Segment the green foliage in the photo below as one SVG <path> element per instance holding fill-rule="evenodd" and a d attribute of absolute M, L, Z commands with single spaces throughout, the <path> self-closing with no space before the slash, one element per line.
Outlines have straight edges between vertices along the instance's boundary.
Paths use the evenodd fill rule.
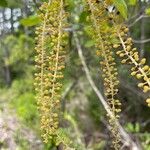
<path fill-rule="evenodd" d="M 104 141 L 100 141 L 100 142 L 95 144 L 93 149 L 96 150 L 103 150 L 105 148 L 106 142 Z"/>
<path fill-rule="evenodd" d="M 33 49 L 34 43 L 33 45 L 33 40 L 29 37 L 25 35 L 24 36 L 23 34 L 18 37 L 11 35 L 6 37 L 5 41 L 4 39 L 4 44 L 7 48 L 9 51 L 9 57 L 6 62 L 6 63 L 10 65 L 14 65 L 18 63 L 18 64 L 21 63 L 25 63 L 25 61 L 26 61 L 32 56 L 33 52 L 34 51 L 29 51 L 29 47 L 31 49 Z"/>
<path fill-rule="evenodd" d="M 96 98 L 96 94 L 95 96 L 93 92 L 91 95 L 91 91 L 89 95 L 88 93 L 89 105 L 89 111 L 90 115 L 94 122 L 95 122 L 96 126 L 99 126 L 100 119 L 101 119 L 99 115 L 100 114 L 102 114 L 103 113 L 101 109 L 101 107 L 99 107 L 99 103 L 100 103 L 97 97 Z"/>
<path fill-rule="evenodd" d="M 31 15 L 36 13 L 35 6 L 31 0 L 31 5 L 27 8 L 32 10 L 31 12 L 26 14 L 26 18 L 20 19 L 24 16 L 19 17 L 19 22 L 15 19 L 15 23 L 19 23 L 20 27 L 15 27 L 14 31 L 7 35 L 1 36 L 2 45 L 0 45 L 0 76 L 5 76 L 4 70 L 7 64 L 10 68 L 12 83 L 10 88 L 0 90 L 0 104 L 1 102 L 0 111 L 6 108 L 3 105 L 3 100 L 8 104 L 10 100 L 11 108 L 16 110 L 17 114 L 22 121 L 24 125 L 35 129 L 36 133 L 39 134 L 39 118 L 36 101 L 34 98 L 33 82 L 34 66 L 33 68 L 34 50 L 33 51 L 34 43 L 34 36 L 33 27 L 40 22 L 39 18 L 35 15 Z M 109 149 L 109 143 L 105 137 L 100 137 L 100 139 L 96 137 L 94 132 L 102 134 L 107 135 L 107 129 L 102 125 L 101 120 L 105 117 L 105 112 L 95 94 L 85 86 L 85 91 L 81 90 L 78 85 L 79 83 L 82 87 L 86 81 L 85 75 L 72 38 L 72 33 L 69 31 L 69 50 L 66 51 L 70 53 L 66 56 L 66 69 L 64 72 L 66 78 L 63 82 L 64 86 L 63 92 L 73 81 L 79 80 L 67 95 L 65 98 L 64 106 L 65 110 L 71 112 L 71 115 L 67 113 L 67 118 L 60 123 L 63 128 L 57 131 L 58 136 L 56 140 L 58 144 L 62 142 L 77 150 L 98 150 Z M 119 68 L 120 79 L 124 81 L 120 86 L 119 91 L 119 97 L 122 101 L 123 105 L 122 107 L 123 113 L 120 120 L 131 136 L 138 138 L 143 147 L 143 150 L 150 150 L 150 146 L 149 121 L 145 121 L 149 119 L 149 109 L 142 103 L 144 94 L 140 93 L 135 86 L 135 82 L 129 75 L 129 68 L 124 68 L 117 63 L 117 67 Z M 102 83 L 99 78 L 99 74 L 103 72 L 98 73 L 98 59 L 95 55 L 95 50 L 94 45 L 95 41 L 90 39 L 93 32 L 89 27 L 89 10 L 85 11 L 84 6 L 85 3 L 81 0 L 65 0 L 66 3 L 65 8 L 72 16 L 67 19 L 72 23 L 69 28 L 79 32 L 81 39 L 80 43 L 83 49 L 83 53 L 91 74 L 100 91 L 102 90 Z M 120 12 L 123 18 L 127 18 L 128 14 L 132 17 L 138 14 L 143 6 L 147 4 L 146 0 L 139 5 L 137 0 L 113 0 L 116 7 Z M 25 13 L 24 7 L 22 1 L 23 0 L 0 0 L 0 5 L 1 9 L 6 7 L 14 9 L 14 12 L 19 8 L 23 8 L 21 15 Z M 18 144 L 18 149 L 23 150 L 30 149 L 28 146 L 28 141 L 16 133 L 15 138 Z M 141 32 L 140 23 L 142 22 L 137 22 L 136 25 L 130 28 L 130 32 L 134 39 L 140 39 Z M 102 28 L 109 36 L 110 43 L 114 44 L 118 44 L 119 40 L 116 39 L 108 34 L 109 29 L 112 25 L 111 19 L 109 24 L 103 24 Z M 57 150 L 53 140 L 45 144 L 43 150 Z M 149 39 L 149 20 L 145 18 L 145 38 Z M 78 96 L 78 93 L 82 93 L 88 100 L 88 107 L 84 108 L 87 104 L 80 105 L 79 101 L 83 103 L 85 98 Z M 145 43 L 145 54 L 149 63 L 149 43 Z M 4 87 L 5 83 L 4 77 L 0 77 L 0 87 Z M 150 11 L 148 7 L 145 11 L 145 15 L 150 15 Z M 49 0 L 39 0 L 37 4 L 39 4 Z M 85 123 L 83 120 L 79 121 L 82 117 L 87 119 Z M 76 115 L 81 106 L 86 110 L 82 108 L 78 115 Z M 135 18 L 128 21 L 132 24 Z M 135 95 L 139 95 L 138 97 L 132 96 L 135 90 Z M 140 47 L 140 42 L 135 46 Z M 16 14 L 14 13 L 13 18 L 16 18 Z M 128 11 L 126 4 L 128 4 L 129 8 Z M 7 50 L 8 52 L 8 56 L 5 55 Z M 6 20 L 10 23 L 10 19 Z M 83 75 L 85 79 L 82 81 Z M 9 28 L 4 29 L 9 31 Z M 89 127 L 83 127 L 84 125 Z M 84 145 L 87 145 L 86 149 Z M 33 149 L 37 149 L 34 146 Z M 68 29 L 68 24 L 66 28 Z"/>
<path fill-rule="evenodd" d="M 79 150 L 85 150 L 86 149 L 84 143 L 83 144 L 82 139 L 81 134 L 82 136 L 80 129 L 79 130 L 77 122 L 75 118 L 75 117 L 72 116 L 66 113 L 64 113 L 64 118 L 69 122 L 71 126 L 70 125 L 70 132 L 69 131 L 68 133 L 66 129 L 66 136 L 68 135 L 69 138 L 73 140 L 71 141 L 70 142 L 71 146 Z M 70 134 L 71 130 L 74 131 L 74 136 L 73 134 L 69 136 L 69 132 Z"/>
<path fill-rule="evenodd" d="M 78 22 L 83 23 L 85 24 L 87 21 L 88 12 L 84 11 L 80 14 L 79 18 L 80 16 L 80 21 Z"/>
<path fill-rule="evenodd" d="M 140 123 L 134 123 L 136 124 L 131 123 L 127 123 L 126 126 L 126 130 L 131 133 L 137 133 L 135 134 L 139 135 L 140 141 L 141 139 L 142 145 L 144 150 L 149 150 L 150 149 L 149 145 L 150 147 L 150 134 L 146 132 L 143 133 L 141 128 Z"/>
<path fill-rule="evenodd" d="M 140 138 L 142 142 L 143 149 L 146 150 L 150 150 L 150 134 L 145 132 L 146 133 L 141 134 Z"/>
<path fill-rule="evenodd" d="M 32 93 L 25 93 L 21 95 L 12 101 L 12 105 L 16 108 L 17 113 L 22 120 L 26 123 L 27 123 L 27 125 L 34 127 L 36 124 L 37 126 L 38 114 L 37 107 L 35 99 L 35 95 Z"/>
<path fill-rule="evenodd" d="M 23 0 L 6 0 L 9 8 L 22 8 L 23 6 Z M 4 0 L 2 0 L 2 1 L 3 1 Z"/>
<path fill-rule="evenodd" d="M 2 47 L 3 48 L 7 50 L 9 54 L 6 58 L 5 54 L 5 50 L 0 52 L 1 57 L 0 60 L 1 61 L 4 63 L 3 66 L 7 65 L 11 66 L 13 76 L 16 77 L 16 76 L 18 77 L 22 75 L 23 74 L 28 76 L 28 70 L 32 71 L 33 69 L 32 65 L 28 65 L 31 64 L 33 64 L 33 52 L 32 50 L 34 46 L 33 39 L 25 35 L 20 35 L 19 37 L 13 36 L 15 35 L 11 35 L 9 36 L 8 36 L 4 39 Z"/>
<path fill-rule="evenodd" d="M 1 0 L 0 2 L 0 6 L 3 7 L 7 7 L 7 1 L 5 0 Z"/>
<path fill-rule="evenodd" d="M 136 5 L 137 1 L 138 0 L 128 0 L 128 4 L 134 6 Z"/>
<path fill-rule="evenodd" d="M 33 79 L 32 75 L 28 76 L 27 78 L 14 80 L 11 86 L 13 92 L 18 96 L 23 94 L 27 92 L 33 92 Z"/>
<path fill-rule="evenodd" d="M 74 8 L 75 4 L 74 6 L 74 0 L 66 0 L 66 1 L 68 5 L 67 6 L 67 10 L 71 12 Z"/>
<path fill-rule="evenodd" d="M 25 140 L 23 136 L 22 138 L 19 133 L 19 131 L 17 131 L 14 136 L 16 142 L 18 143 L 17 150 L 24 150 L 29 149 L 29 144 L 26 138 Z"/>
<path fill-rule="evenodd" d="M 33 79 L 32 75 L 31 75 L 26 78 L 22 79 L 20 79 L 13 81 L 11 88 L 12 94 L 13 92 L 14 97 L 12 97 L 11 104 L 12 107 L 15 108 L 18 115 L 22 120 L 25 123 L 29 126 L 32 127 L 36 128 L 37 125 L 38 127 L 38 118 L 37 103 L 35 99 L 35 95 L 33 91 Z"/>
<path fill-rule="evenodd" d="M 21 19 L 20 22 L 23 26 L 27 26 L 28 27 L 34 26 L 40 23 L 40 18 L 38 16 L 34 15 L 32 16 L 30 16 L 26 18 Z"/>
<path fill-rule="evenodd" d="M 85 42 L 85 47 L 88 48 L 92 46 L 94 46 L 94 40 L 89 40 Z"/>
<path fill-rule="evenodd" d="M 147 8 L 145 11 L 146 14 L 150 16 L 150 8 Z"/>
<path fill-rule="evenodd" d="M 70 147 L 72 143 L 69 138 L 67 134 L 69 133 L 65 130 L 66 129 L 60 128 L 57 130 L 56 144 L 57 145 L 58 145 L 62 143 L 64 144 L 65 148 L 65 149 L 70 148 L 70 150 L 72 149 Z"/>
<path fill-rule="evenodd" d="M 122 16 L 126 19 L 127 19 L 127 6 L 124 0 L 113 0 L 114 5 L 115 5 L 120 12 Z"/>
<path fill-rule="evenodd" d="M 131 132 L 136 133 L 140 132 L 140 124 L 138 123 L 133 124 L 131 123 L 127 123 L 126 128 L 128 132 Z"/>

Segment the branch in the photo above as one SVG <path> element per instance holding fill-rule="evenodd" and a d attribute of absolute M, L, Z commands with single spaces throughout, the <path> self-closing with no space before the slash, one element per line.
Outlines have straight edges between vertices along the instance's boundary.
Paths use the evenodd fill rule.
<path fill-rule="evenodd" d="M 150 42 L 150 39 L 146 39 L 142 40 L 133 40 L 134 43 L 143 44 L 141 43 L 146 43 Z"/>
<path fill-rule="evenodd" d="M 78 38 L 76 33 L 74 31 L 73 34 L 74 38 L 78 53 L 80 59 L 83 66 L 83 68 L 85 72 L 87 79 L 89 82 L 92 88 L 96 94 L 103 106 L 106 111 L 110 116 L 114 117 L 112 111 L 111 113 L 109 105 L 106 102 L 104 98 L 99 90 L 96 86 L 90 74 L 90 72 L 86 64 L 85 59 L 83 55 L 82 49 Z M 141 149 L 131 138 L 123 128 L 118 121 L 114 122 L 118 125 L 118 128 L 120 132 L 120 134 L 122 138 L 122 143 L 124 143 L 124 145 L 129 146 L 133 149 L 131 150 L 141 150 Z"/>
<path fill-rule="evenodd" d="M 129 22 L 132 22 L 132 20 L 134 20 L 135 19 L 139 21 L 141 18 L 140 16 L 144 16 L 146 18 L 150 16 L 145 15 L 145 10 L 148 8 L 149 8 L 149 5 L 150 5 L 150 1 L 147 2 L 147 4 L 145 6 L 141 7 L 141 9 L 140 10 L 138 10 L 138 14 L 137 14 L 131 17 L 131 18 L 130 17 L 128 21 L 127 24 L 129 24 Z M 136 21 L 134 21 L 136 23 Z M 138 20 L 139 17 L 139 20 Z M 137 19 L 136 18 L 137 18 Z"/>
<path fill-rule="evenodd" d="M 148 18 L 150 16 L 144 15 L 140 15 L 139 17 L 135 19 L 135 21 L 128 25 L 128 27 L 132 27 L 133 26 L 139 21 L 143 18 Z"/>

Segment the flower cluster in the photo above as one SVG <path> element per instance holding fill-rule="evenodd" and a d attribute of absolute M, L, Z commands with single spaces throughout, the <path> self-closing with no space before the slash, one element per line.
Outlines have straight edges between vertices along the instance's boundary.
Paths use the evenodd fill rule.
<path fill-rule="evenodd" d="M 136 48 L 133 47 L 133 43 L 132 38 L 129 37 L 128 34 L 129 29 L 125 26 L 123 26 L 119 27 L 121 28 L 117 27 L 116 31 L 119 38 L 120 42 L 119 44 L 114 44 L 114 48 L 120 49 L 121 50 L 117 50 L 116 54 L 123 60 L 121 62 L 123 63 L 132 65 L 131 71 L 131 75 L 134 76 L 141 81 L 138 85 L 138 87 L 142 88 L 144 93 L 149 92 L 150 90 L 150 66 L 146 65 L 146 59 L 144 58 L 140 59 L 139 56 L 139 54 Z M 149 107 L 150 105 L 150 101 L 148 98 L 146 101 L 148 104 Z"/>
<path fill-rule="evenodd" d="M 65 27 L 66 23 L 66 14 L 63 9 L 63 0 L 50 0 L 49 2 L 45 2 L 40 8 L 41 12 L 40 16 L 41 20 L 41 24 L 36 30 L 37 37 L 36 38 L 38 44 L 35 48 L 37 55 L 35 59 L 36 63 L 37 71 L 35 74 L 35 88 L 37 92 L 37 97 L 40 114 L 41 122 L 41 126 L 42 136 L 44 140 L 44 142 L 48 142 L 48 138 L 49 139 L 54 135 L 55 135 L 59 125 L 60 101 L 61 96 L 60 95 L 60 91 L 62 86 L 61 81 L 63 77 L 63 75 L 62 71 L 65 67 L 65 56 L 66 50 L 65 52 L 66 40 L 67 34 L 63 32 L 63 28 Z"/>
<path fill-rule="evenodd" d="M 95 46 L 97 50 L 97 54 L 100 58 L 101 59 L 100 64 L 102 72 L 102 76 L 104 80 L 104 92 L 107 99 L 107 101 L 110 107 L 110 110 L 113 114 L 113 116 L 108 116 L 109 118 L 109 122 L 111 127 L 111 131 L 113 136 L 113 144 L 115 149 L 118 150 L 120 147 L 119 143 L 121 138 L 118 130 L 118 126 L 116 125 L 116 121 L 119 117 L 118 113 L 122 110 L 120 108 L 121 104 L 120 102 L 116 97 L 116 95 L 118 91 L 118 85 L 119 83 L 117 75 L 118 77 L 118 75 L 115 61 L 113 51 L 112 52 L 113 46 L 111 40 L 112 39 L 113 39 L 114 32 L 112 28 L 110 27 L 108 23 L 109 18 L 107 15 L 107 13 L 105 8 L 99 1 L 98 4 L 96 0 L 87 0 L 89 8 L 90 13 L 91 11 L 90 18 L 92 25 L 92 31 L 93 35 L 92 36 L 95 41 Z"/>

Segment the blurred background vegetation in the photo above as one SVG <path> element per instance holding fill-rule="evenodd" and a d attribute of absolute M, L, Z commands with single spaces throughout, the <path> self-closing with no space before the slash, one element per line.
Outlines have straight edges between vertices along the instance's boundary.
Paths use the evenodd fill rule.
<path fill-rule="evenodd" d="M 36 15 L 39 11 L 39 7 L 44 0 L 0 0 L 0 149 L 19 150 L 55 150 L 53 143 L 43 144 L 40 137 L 39 122 L 39 115 L 37 109 L 33 84 L 34 80 L 34 57 L 35 53 L 34 48 L 36 44 L 34 40 L 35 34 L 34 32 L 36 27 L 40 21 Z M 74 143 L 78 146 L 77 150 L 111 150 L 110 146 L 111 140 L 108 128 L 108 123 L 106 119 L 106 113 L 102 105 L 90 86 L 85 76 L 82 64 L 77 52 L 71 31 L 69 32 L 68 53 L 66 60 L 65 78 L 63 82 L 64 86 L 62 93 L 62 106 L 65 118 L 65 120 L 62 124 L 63 127 L 67 127 L 61 132 L 67 132 Z M 141 90 L 137 88 L 137 81 L 130 76 L 129 67 L 130 66 L 120 65 L 120 60 L 116 57 L 119 74 L 120 83 L 119 90 L 119 98 L 123 104 L 120 122 L 136 143 L 137 142 L 144 150 L 150 150 L 150 108 L 147 107 L 145 101 L 147 95 L 143 94 Z M 80 43 L 83 49 L 83 54 L 93 79 L 100 91 L 103 91 L 99 60 L 95 54 L 94 43 L 90 38 L 90 34 L 85 26 L 87 25 L 86 18 L 88 13 L 84 11 L 82 0 L 67 0 L 66 10 L 71 13 L 70 21 L 73 28 L 79 30 L 80 38 Z M 150 64 L 150 5 L 148 0 L 126 0 L 128 7 L 128 19 L 126 22 L 130 29 L 130 34 L 134 41 L 135 45 L 138 49 L 141 57 L 147 57 L 147 63 Z"/>

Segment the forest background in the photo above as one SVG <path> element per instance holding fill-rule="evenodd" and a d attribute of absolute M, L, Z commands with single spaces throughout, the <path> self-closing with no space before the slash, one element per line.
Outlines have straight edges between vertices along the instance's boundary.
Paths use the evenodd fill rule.
<path fill-rule="evenodd" d="M 40 22 L 40 21 L 36 14 L 40 11 L 39 7 L 44 0 L 0 0 L 0 149 L 21 150 L 42 150 L 55 149 L 53 143 L 43 144 L 40 136 L 39 115 L 35 98 L 35 93 L 33 84 L 34 80 L 35 64 L 34 60 L 35 52 L 35 28 Z M 85 73 L 85 69 L 82 63 L 81 57 L 79 57 L 75 42 L 71 31 L 69 31 L 68 52 L 66 60 L 65 78 L 63 82 L 62 99 L 62 111 L 66 120 L 62 124 L 63 127 L 62 132 L 67 132 L 75 144 L 80 146 L 78 149 L 97 150 L 111 150 L 110 145 L 111 141 L 109 127 L 106 117 L 106 112 L 97 96 L 90 85 Z M 132 138 L 134 142 L 138 144 L 141 149 L 150 150 L 150 108 L 148 108 L 145 102 L 147 95 L 143 93 L 137 86 L 137 81 L 130 74 L 128 65 L 121 65 L 118 57 L 117 59 L 117 67 L 119 71 L 120 86 L 119 87 L 119 97 L 122 103 L 122 110 L 120 120 L 122 126 Z M 86 31 L 86 18 L 88 14 L 84 12 L 82 0 L 66 0 L 69 4 L 67 9 L 72 15 L 72 20 L 70 20 L 72 27 L 78 31 L 80 35 L 79 41 L 82 48 L 83 56 L 90 75 L 100 92 L 103 92 L 103 87 L 99 63 L 99 59 L 96 55 L 96 50 L 94 47 L 94 41 L 91 39 Z M 147 63 L 150 64 L 150 2 L 145 0 L 126 0 L 128 8 L 128 19 L 125 21 L 129 27 L 130 31 L 130 35 L 133 39 L 135 45 L 138 49 L 141 57 L 147 57 Z"/>

